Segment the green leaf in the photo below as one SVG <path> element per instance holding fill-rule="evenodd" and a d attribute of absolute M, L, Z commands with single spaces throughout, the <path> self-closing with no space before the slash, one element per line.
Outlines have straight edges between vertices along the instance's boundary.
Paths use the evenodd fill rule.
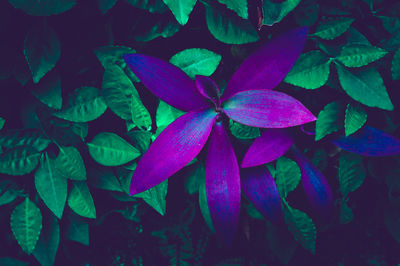
<path fill-rule="evenodd" d="M 18 243 L 21 247 L 24 252 L 28 254 L 32 253 L 35 247 L 40 235 L 42 227 L 42 216 L 40 210 L 29 198 L 25 198 L 25 199 L 22 203 L 15 207 L 11 215 L 10 222 L 12 232 Z"/>
<path fill-rule="evenodd" d="M 339 162 L 338 179 L 339 177 L 340 191 L 345 199 L 349 193 L 354 191 L 361 186 L 366 176 L 366 172 L 362 160 L 362 156 L 357 154 L 342 152 L 340 155 Z"/>
<path fill-rule="evenodd" d="M 37 28 L 37 26 L 31 29 L 27 34 L 25 38 L 24 45 L 24 53 L 25 57 L 30 69 L 34 83 L 38 83 L 41 78 L 48 72 L 53 69 L 60 57 L 61 53 L 61 45 L 59 40 L 54 30 L 45 23 Z"/>
<path fill-rule="evenodd" d="M 70 9 L 75 6 L 77 0 L 8 0 L 15 8 L 23 10 L 27 14 L 35 16 L 45 16 L 56 15 L 64 12 Z"/>
<path fill-rule="evenodd" d="M 98 7 L 102 14 L 104 14 L 108 12 L 117 2 L 117 0 L 98 0 Z"/>
<path fill-rule="evenodd" d="M 217 1 L 227 6 L 227 8 L 232 10 L 240 17 L 244 19 L 248 19 L 248 13 L 247 0 L 219 0 Z"/>
<path fill-rule="evenodd" d="M 132 121 L 137 127 L 146 129 L 147 130 L 151 129 L 152 122 L 151 117 L 148 111 L 143 104 L 139 96 L 136 96 L 134 93 L 131 98 L 131 101 Z"/>
<path fill-rule="evenodd" d="M 156 112 L 156 122 L 157 128 L 156 135 L 158 136 L 168 125 L 174 121 L 179 117 L 185 113 L 185 112 L 182 111 L 171 106 L 163 101 L 161 99 Z"/>
<path fill-rule="evenodd" d="M 347 201 L 342 199 L 340 205 L 340 223 L 343 224 L 347 224 L 351 222 L 354 218 L 354 215 L 352 209 L 347 205 Z"/>
<path fill-rule="evenodd" d="M 289 0 L 277 2 L 272 1 L 268 0 L 264 0 L 263 3 L 264 17 L 262 23 L 262 24 L 266 25 L 271 26 L 276 23 L 280 22 L 283 18 L 287 16 L 289 12 L 290 12 L 299 4 L 301 0 Z"/>
<path fill-rule="evenodd" d="M 30 263 L 14 259 L 14 258 L 7 257 L 3 257 L 1 258 L 0 259 L 0 265 L 5 266 L 26 266 Z"/>
<path fill-rule="evenodd" d="M 0 181 L 0 206 L 2 206 L 8 204 L 12 202 L 20 195 L 20 191 L 18 191 L 18 188 L 15 182 L 12 181 L 7 179 L 3 179 L 1 180 Z"/>
<path fill-rule="evenodd" d="M 48 75 L 39 82 L 35 88 L 31 90 L 32 94 L 37 98 L 43 103 L 49 107 L 55 109 L 61 109 L 62 105 L 61 84 L 61 80 L 59 74 L 56 73 L 54 74 L 51 73 Z"/>
<path fill-rule="evenodd" d="M 400 78 L 400 47 L 395 53 L 393 57 L 391 70 L 392 74 L 392 79 L 395 80 L 399 80 Z"/>
<path fill-rule="evenodd" d="M 71 146 L 72 147 L 62 147 L 57 157 L 54 161 L 54 165 L 57 170 L 65 177 L 74 180 L 86 180 L 86 170 L 85 165 L 80 153 L 76 148 Z"/>
<path fill-rule="evenodd" d="M 82 87 L 75 90 L 75 92 L 68 97 L 66 106 L 61 110 L 54 113 L 55 116 L 69 121 L 76 122 L 88 122 L 96 119 L 102 115 L 106 110 L 107 106 L 100 94 L 98 89 L 93 87 Z"/>
<path fill-rule="evenodd" d="M 298 245 L 296 241 L 295 241 L 290 233 L 282 227 L 275 226 L 269 222 L 267 222 L 267 231 L 266 238 L 270 249 L 278 258 L 280 262 L 284 265 L 288 265 L 296 250 Z M 269 250 L 266 252 L 270 252 Z"/>
<path fill-rule="evenodd" d="M 247 126 L 236 122 L 232 120 L 230 120 L 229 123 L 230 130 L 233 136 L 234 136 L 239 139 L 252 139 L 256 138 L 260 136 L 260 132 L 259 128 Z"/>
<path fill-rule="evenodd" d="M 277 159 L 276 164 L 276 175 L 275 180 L 279 193 L 281 197 L 286 198 L 289 192 L 293 191 L 298 185 L 300 181 L 301 177 L 301 172 L 299 167 L 296 162 L 292 160 L 282 156 Z"/>
<path fill-rule="evenodd" d="M 395 17 L 381 16 L 376 16 L 380 19 L 381 19 L 383 27 L 389 32 L 389 33 L 394 34 L 400 29 L 400 22 L 399 18 Z"/>
<path fill-rule="evenodd" d="M 40 157 L 40 153 L 39 153 L 34 149 L 30 147 L 26 146 L 20 146 L 13 149 L 7 151 L 1 154 L 0 155 L 0 173 L 11 175 L 24 175 L 29 173 L 34 170 L 39 162 Z"/>
<path fill-rule="evenodd" d="M 49 217 L 48 221 L 44 220 L 43 232 L 41 234 L 39 239 L 33 252 L 34 257 L 39 261 L 42 266 L 53 266 L 54 264 L 60 240 L 60 230 L 58 222 L 55 217 Z"/>
<path fill-rule="evenodd" d="M 367 119 L 367 114 L 363 107 L 359 104 L 348 104 L 346 109 L 344 126 L 345 128 L 345 135 L 348 136 L 354 133 L 362 127 L 365 123 Z"/>
<path fill-rule="evenodd" d="M 159 37 L 167 38 L 172 36 L 178 32 L 181 26 L 177 23 L 175 19 L 173 19 L 168 16 L 156 16 L 153 20 L 149 21 L 144 18 L 138 20 L 134 29 L 132 33 L 135 40 L 141 42 L 147 42 L 155 39 Z"/>
<path fill-rule="evenodd" d="M 194 79 L 196 75 L 200 75 L 209 76 L 214 73 L 218 66 L 221 60 L 221 55 L 215 53 L 209 50 L 201 48 L 189 48 L 191 49 L 186 49 L 177 53 L 170 58 L 170 63 L 178 67 L 184 71 L 190 78 Z"/>
<path fill-rule="evenodd" d="M 343 47 L 339 55 L 336 59 L 337 60 L 347 67 L 359 67 L 364 66 L 381 58 L 388 53 L 383 49 L 369 45 L 359 44 L 351 44 Z"/>
<path fill-rule="evenodd" d="M 330 66 L 331 60 L 324 54 L 320 50 L 315 50 L 304 54 L 301 54 L 293 67 L 284 80 L 286 82 L 293 85 L 308 89 L 316 89 L 324 85 L 328 81 L 330 70 Z"/>
<path fill-rule="evenodd" d="M 204 2 L 206 10 L 206 18 L 207 26 L 211 34 L 218 40 L 224 43 L 233 44 L 240 44 L 249 43 L 257 41 L 259 37 L 257 32 L 252 25 L 249 20 L 245 20 L 237 16 L 234 12 L 227 10 L 221 10 Z"/>
<path fill-rule="evenodd" d="M 250 217 L 255 218 L 253 219 L 265 220 L 265 218 L 255 207 L 250 201 L 249 203 L 244 205 L 246 210 Z"/>
<path fill-rule="evenodd" d="M 45 150 L 52 141 L 45 137 L 41 131 L 34 129 L 27 129 L 25 130 L 12 130 L 4 131 L 0 132 L 0 146 L 4 148 L 9 149 L 13 148 L 17 146 L 29 146 L 39 151 Z"/>
<path fill-rule="evenodd" d="M 292 208 L 284 201 L 285 205 L 284 212 L 285 221 L 288 226 L 289 231 L 291 232 L 297 242 L 304 248 L 311 251 L 315 255 L 316 233 L 316 228 L 311 218 L 305 213 L 299 210 Z"/>
<path fill-rule="evenodd" d="M 118 179 L 114 173 L 110 168 L 102 167 L 97 167 L 95 168 L 90 168 L 89 171 L 88 176 L 88 180 L 89 184 L 97 188 L 103 189 L 105 190 L 123 192 L 121 185 Z"/>
<path fill-rule="evenodd" d="M 212 232 L 215 232 L 212 221 L 211 216 L 208 205 L 206 191 L 206 181 L 205 174 L 201 181 L 199 188 L 199 206 L 203 217 L 207 225 Z"/>
<path fill-rule="evenodd" d="M 148 131 L 134 130 L 136 131 L 131 131 L 127 133 L 127 136 L 135 143 L 135 147 L 137 147 L 143 155 L 146 151 L 147 151 L 150 145 L 152 134 L 152 133 Z"/>
<path fill-rule="evenodd" d="M 135 197 L 137 197 L 141 198 L 159 213 L 164 216 L 166 212 L 166 198 L 168 186 L 168 179 L 161 183 L 156 186 L 141 193 L 135 195 Z"/>
<path fill-rule="evenodd" d="M 395 240 L 399 243 L 400 243 L 400 212 L 399 207 L 393 204 L 386 204 L 384 211 L 384 222 L 389 232 Z"/>
<path fill-rule="evenodd" d="M 197 163 L 191 170 L 185 180 L 185 188 L 187 193 L 191 195 L 196 194 L 199 190 L 200 184 L 205 177 L 205 169 L 204 164 L 200 163 Z"/>
<path fill-rule="evenodd" d="M 318 19 L 320 11 L 320 5 L 317 0 L 303 0 L 298 6 L 296 10 L 293 15 L 297 23 L 301 26 L 311 26 L 315 24 Z"/>
<path fill-rule="evenodd" d="M 0 117 L 0 130 L 3 128 L 6 120 L 4 118 Z M 0 145 L 1 147 L 1 142 Z"/>
<path fill-rule="evenodd" d="M 89 227 L 88 223 L 78 216 L 74 215 L 70 215 L 72 216 L 69 216 L 69 224 L 67 234 L 67 238 L 87 246 L 89 245 Z"/>
<path fill-rule="evenodd" d="M 146 10 L 152 13 L 163 13 L 168 10 L 168 7 L 165 5 L 163 1 L 159 0 L 124 0 L 128 3 L 134 7 Z"/>
<path fill-rule="evenodd" d="M 93 138 L 92 142 L 88 143 L 89 152 L 93 159 L 100 164 L 107 166 L 116 166 L 124 164 L 129 162 L 135 159 L 140 156 L 140 152 L 130 144 L 126 141 L 114 133 L 102 132 L 97 135 Z"/>
<path fill-rule="evenodd" d="M 73 187 L 69 194 L 68 199 L 68 206 L 77 214 L 84 217 L 96 219 L 96 211 L 92 196 L 86 183 L 82 181 L 78 181 L 73 184 Z"/>
<path fill-rule="evenodd" d="M 327 156 L 328 158 L 327 152 L 323 149 L 317 149 L 314 154 L 312 159 L 311 160 L 312 164 L 316 166 L 319 170 L 323 171 L 326 169 L 327 165 Z"/>
<path fill-rule="evenodd" d="M 174 15 L 179 24 L 184 25 L 186 24 L 189 18 L 189 16 L 193 9 L 197 1 L 198 0 L 163 0 L 163 1 L 169 8 Z"/>
<path fill-rule="evenodd" d="M 388 94 L 382 78 L 379 72 L 375 68 L 371 67 L 367 69 L 358 71 L 353 73 L 338 64 L 336 64 L 339 80 L 342 87 L 349 96 L 355 100 L 361 103 L 370 107 L 376 107 L 390 111 L 394 108 Z"/>
<path fill-rule="evenodd" d="M 341 129 L 343 124 L 343 120 L 344 108 L 343 104 L 337 102 L 333 102 L 326 105 L 323 110 L 321 110 L 318 116 L 316 123 L 316 131 L 315 140 L 317 141 L 321 139 L 327 135 L 337 131 Z"/>
<path fill-rule="evenodd" d="M 319 37 L 323 39 L 330 40 L 334 39 L 338 37 L 348 30 L 350 26 L 354 21 L 354 19 L 352 18 L 340 17 L 338 18 L 333 19 L 326 21 L 325 21 L 319 24 L 314 34 L 312 35 Z"/>
<path fill-rule="evenodd" d="M 57 217 L 61 219 L 66 201 L 67 197 L 67 179 L 58 172 L 55 168 L 54 161 L 50 159 L 46 152 L 44 160 L 42 157 L 39 167 L 35 173 L 35 186 L 38 193 L 46 205 L 55 215 Z"/>

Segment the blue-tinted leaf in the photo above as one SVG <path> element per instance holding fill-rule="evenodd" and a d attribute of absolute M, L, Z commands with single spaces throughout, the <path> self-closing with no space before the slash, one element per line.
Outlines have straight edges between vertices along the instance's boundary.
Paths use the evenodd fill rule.
<path fill-rule="evenodd" d="M 56 15 L 64 12 L 70 9 L 75 6 L 77 0 L 8 0 L 15 8 L 22 9 L 26 13 L 30 15 L 37 16 L 45 16 Z"/>

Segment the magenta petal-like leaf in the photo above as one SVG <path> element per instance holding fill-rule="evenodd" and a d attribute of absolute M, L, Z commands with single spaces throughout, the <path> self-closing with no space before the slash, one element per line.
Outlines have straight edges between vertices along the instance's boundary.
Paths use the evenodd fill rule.
<path fill-rule="evenodd" d="M 310 204 L 317 213 L 321 218 L 328 219 L 332 217 L 333 211 L 333 205 L 332 192 L 330 187 L 328 183 L 322 173 L 299 151 L 295 148 L 292 149 L 296 161 L 301 169 L 301 177 L 304 189 L 307 197 Z"/>
<path fill-rule="evenodd" d="M 277 187 L 273 178 L 265 166 L 259 166 L 250 168 L 242 169 L 241 174 L 241 185 L 244 192 L 249 199 L 253 204 L 257 210 L 269 220 L 275 224 L 279 224 L 282 220 L 282 210 L 280 198 L 279 193 Z"/>
<path fill-rule="evenodd" d="M 346 137 L 342 137 L 338 139 L 331 141 L 336 145 L 341 148 L 347 151 L 363 155 L 364 156 L 388 156 L 398 154 L 400 154 L 400 140 L 384 132 L 374 128 L 367 126 L 365 126 L 355 133 Z"/>
<path fill-rule="evenodd" d="M 205 98 L 198 92 L 194 83 L 184 72 L 175 66 L 169 63 L 154 57 L 137 54 L 124 54 L 124 59 L 130 68 L 145 86 L 154 94 L 162 100 L 174 107 L 184 111 L 190 111 L 200 109 L 209 106 L 208 100 Z"/>
<path fill-rule="evenodd" d="M 178 171 L 191 161 L 201 150 L 209 137 L 213 124 L 215 120 L 216 114 L 212 109 L 202 111 L 196 111 L 190 112 L 180 117 L 168 126 L 157 138 L 140 160 L 134 173 L 131 181 L 130 194 L 133 195 L 146 190 L 160 183 Z"/>
<path fill-rule="evenodd" d="M 286 129 L 268 129 L 259 137 L 252 144 L 245 155 L 241 165 L 242 168 L 251 167 L 267 163 L 275 160 L 286 153 L 293 144 L 293 140 Z"/>
<path fill-rule="evenodd" d="M 300 54 L 305 43 L 307 32 L 307 27 L 297 28 L 284 33 L 262 46 L 246 59 L 232 77 L 229 82 L 225 90 L 222 100 L 224 100 L 239 92 L 249 90 L 265 90 L 272 89 L 278 85 L 288 73 L 296 61 Z"/>
<path fill-rule="evenodd" d="M 207 76 L 197 75 L 195 78 L 195 83 L 198 90 L 203 96 L 211 100 L 216 106 L 220 106 L 220 98 L 221 94 L 219 88 L 215 82 Z"/>
<path fill-rule="evenodd" d="M 211 134 L 206 162 L 206 184 L 207 200 L 213 224 L 218 237 L 222 244 L 229 246 L 232 241 L 237 229 L 239 216 L 241 195 L 239 169 L 236 157 L 228 136 L 222 122 L 216 122 Z"/>
<path fill-rule="evenodd" d="M 311 122 L 316 120 L 316 117 L 300 102 L 294 98 L 286 94 L 279 92 L 268 90 L 259 90 L 255 91 L 246 91 L 238 93 L 226 101 L 223 106 L 223 110 L 228 117 L 235 121 L 249 126 L 267 128 L 283 128 L 295 126 Z"/>

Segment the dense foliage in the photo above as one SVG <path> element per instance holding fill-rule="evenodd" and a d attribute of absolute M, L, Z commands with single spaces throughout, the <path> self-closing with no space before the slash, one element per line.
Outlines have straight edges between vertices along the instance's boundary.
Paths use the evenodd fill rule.
<path fill-rule="evenodd" d="M 400 68 L 400 3 L 387 0 L 256 0 L 96 0 L 88 1 L 66 0 L 10 0 L 1 2 L 0 31 L 3 37 L 0 46 L 0 181 L 1 265 L 305 265 L 394 265 L 400 263 L 400 156 L 369 157 L 339 149 L 332 141 L 342 136 L 352 136 L 372 127 L 398 138 L 400 134 L 399 92 Z M 333 191 L 334 215 L 329 221 L 321 219 L 309 205 L 303 191 L 300 168 L 292 153 L 288 153 L 266 166 L 276 182 L 283 208 L 284 223 L 277 227 L 262 216 L 246 197 L 242 198 L 239 228 L 231 247 L 222 247 L 216 238 L 206 198 L 204 152 L 171 178 L 152 188 L 134 196 L 128 196 L 131 179 L 139 160 L 159 134 L 183 113 L 152 95 L 129 68 L 121 56 L 137 52 L 161 58 L 180 68 L 192 79 L 197 75 L 211 76 L 222 90 L 243 60 L 258 47 L 282 33 L 299 26 L 310 27 L 305 48 L 286 78 L 276 89 L 298 99 L 318 117 L 317 122 L 290 129 L 298 148 L 325 176 Z M 263 130 L 229 120 L 229 128 L 232 142 L 239 161 Z"/>

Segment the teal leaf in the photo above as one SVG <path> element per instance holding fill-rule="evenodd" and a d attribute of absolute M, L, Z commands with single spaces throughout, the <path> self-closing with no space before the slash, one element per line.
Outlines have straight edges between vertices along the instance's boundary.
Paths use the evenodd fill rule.
<path fill-rule="evenodd" d="M 341 224 L 347 224 L 351 222 L 354 218 L 354 215 L 352 210 L 348 205 L 346 200 L 342 199 L 340 205 L 340 217 L 339 219 Z"/>
<path fill-rule="evenodd" d="M 42 227 L 42 216 L 40 210 L 29 198 L 25 198 L 23 202 L 15 207 L 11 215 L 10 222 L 12 232 L 18 243 L 21 247 L 24 252 L 28 254 L 32 253 L 35 247 L 40 235 Z"/>
<path fill-rule="evenodd" d="M 89 184 L 97 188 L 103 189 L 105 190 L 123 192 L 121 185 L 118 179 L 114 173 L 110 168 L 102 167 L 97 167 L 95 168 L 90 168 L 89 172 L 88 173 L 88 180 Z"/>
<path fill-rule="evenodd" d="M 61 53 L 61 44 L 54 30 L 44 23 L 40 26 L 36 26 L 30 30 L 27 34 L 25 38 L 24 45 L 24 52 L 25 58 L 29 66 L 30 70 L 32 74 L 33 82 L 38 83 L 41 78 L 46 75 L 46 73 L 53 69 L 60 57 Z"/>
<path fill-rule="evenodd" d="M 59 111 L 54 113 L 53 112 L 54 116 L 70 121 L 75 122 L 88 122 L 96 119 L 104 113 L 107 108 L 107 106 L 100 94 L 98 89 L 93 87 L 82 87 L 75 90 L 75 92 L 68 97 L 66 105 Z"/>
<path fill-rule="evenodd" d="M 13 181 L 6 179 L 2 179 L 0 182 L 0 206 L 2 206 L 8 204 L 12 202 L 21 194 L 20 191 L 16 190 L 18 189 L 17 185 Z"/>
<path fill-rule="evenodd" d="M 188 194 L 192 195 L 198 192 L 199 190 L 200 185 L 202 181 L 205 177 L 205 168 L 203 163 L 197 163 L 191 170 L 188 175 L 185 181 L 185 188 Z"/>
<path fill-rule="evenodd" d="M 319 170 L 323 171 L 326 169 L 328 162 L 327 163 L 328 158 L 327 151 L 326 153 L 325 149 L 317 149 L 314 154 L 312 159 L 311 160 L 312 164 L 316 166 Z"/>
<path fill-rule="evenodd" d="M 61 81 L 60 77 L 58 73 L 54 74 L 50 73 L 37 84 L 31 91 L 31 93 L 43 103 L 49 107 L 55 109 L 61 109 L 62 105 L 62 100 Z"/>
<path fill-rule="evenodd" d="M 393 57 L 391 70 L 392 74 L 392 79 L 395 80 L 399 80 L 400 78 L 400 47 L 395 53 Z"/>
<path fill-rule="evenodd" d="M 184 25 L 186 24 L 189 18 L 189 16 L 193 9 L 197 1 L 198 0 L 163 0 L 163 1 L 169 8 L 175 17 L 179 24 Z"/>
<path fill-rule="evenodd" d="M 266 223 L 267 229 L 266 237 L 269 247 L 283 265 L 288 265 L 296 250 L 298 246 L 297 242 L 293 239 L 292 235 L 288 231 L 283 228 L 275 226 L 269 222 Z"/>
<path fill-rule="evenodd" d="M 232 120 L 230 120 L 229 123 L 229 127 L 232 134 L 234 136 L 239 139 L 252 139 L 256 138 L 260 136 L 260 132 L 259 128 L 253 127 L 252 127 L 238 123 Z"/>
<path fill-rule="evenodd" d="M 201 48 L 193 48 L 189 49 L 186 49 L 179 52 L 172 56 L 169 62 L 174 65 L 178 67 L 186 73 L 190 78 L 194 79 L 196 75 L 211 76 L 217 68 L 221 60 L 221 55 L 215 53 L 209 50 Z"/>
<path fill-rule="evenodd" d="M 399 18 L 395 17 L 383 16 L 376 16 L 380 19 L 381 19 L 383 27 L 389 32 L 389 33 L 394 34 L 400 29 L 400 22 Z"/>
<path fill-rule="evenodd" d="M 60 228 L 58 222 L 56 218 L 52 216 L 48 220 L 44 220 L 43 230 L 33 252 L 34 257 L 37 259 L 42 266 L 53 266 L 54 264 L 60 240 Z"/>
<path fill-rule="evenodd" d="M 282 156 L 282 157 L 278 158 L 276 162 L 276 173 L 275 180 L 279 193 L 280 197 L 286 198 L 289 192 L 293 191 L 298 185 L 301 179 L 301 172 L 299 167 L 296 162 L 292 160 Z"/>
<path fill-rule="evenodd" d="M 383 49 L 369 45 L 359 44 L 351 44 L 343 47 L 339 55 L 336 59 L 337 60 L 347 67 L 359 67 L 364 66 L 381 58 L 388 53 Z"/>
<path fill-rule="evenodd" d="M 39 151 L 45 150 L 52 141 L 45 137 L 41 131 L 34 129 L 27 129 L 25 130 L 12 130 L 4 131 L 0 132 L 0 146 L 6 149 L 10 149 L 19 146 L 29 146 Z"/>
<path fill-rule="evenodd" d="M 355 100 L 361 103 L 370 107 L 376 107 L 387 110 L 393 110 L 393 105 L 390 99 L 385 86 L 382 78 L 379 72 L 375 68 L 371 67 L 367 69 L 358 71 L 353 73 L 349 71 L 340 65 L 336 64 L 339 80 L 342 87 L 349 96 Z"/>
<path fill-rule="evenodd" d="M 358 130 L 366 123 L 367 119 L 367 114 L 363 107 L 359 104 L 348 104 L 346 109 L 344 125 L 345 129 L 345 135 L 348 136 L 354 133 Z"/>
<path fill-rule="evenodd" d="M 67 178 L 74 180 L 86 180 L 86 170 L 83 159 L 80 153 L 76 148 L 71 146 L 72 147 L 63 147 L 61 148 L 57 157 L 54 161 L 54 167 L 58 170 L 60 174 Z"/>
<path fill-rule="evenodd" d="M 131 115 L 132 121 L 137 127 L 148 130 L 151 129 L 152 121 L 150 114 L 146 108 L 143 104 L 139 96 L 133 94 L 131 98 L 131 105 L 132 117 Z"/>
<path fill-rule="evenodd" d="M 338 37 L 347 31 L 352 23 L 354 22 L 354 19 L 350 18 L 342 17 L 338 17 L 340 18 L 337 18 L 325 21 L 319 24 L 314 34 L 311 34 L 318 37 L 322 39 L 330 40 L 334 39 Z"/>
<path fill-rule="evenodd" d="M 77 214 L 84 217 L 96 219 L 96 211 L 92 196 L 86 183 L 82 181 L 76 181 L 73 185 L 68 197 L 68 206 Z"/>
<path fill-rule="evenodd" d="M 212 221 L 211 216 L 208 205 L 206 191 L 206 181 L 205 174 L 201 181 L 199 188 L 199 205 L 201 213 L 207 225 L 212 232 L 215 232 Z"/>
<path fill-rule="evenodd" d="M 102 14 L 104 14 L 108 12 L 117 2 L 117 0 L 98 0 L 98 7 Z"/>
<path fill-rule="evenodd" d="M 388 204 L 385 206 L 384 213 L 384 221 L 385 225 L 389 232 L 395 240 L 399 243 L 400 243 L 400 212 L 398 206 L 393 204 Z"/>
<path fill-rule="evenodd" d="M 162 17 L 157 16 L 156 19 L 152 20 L 150 23 L 143 19 L 137 21 L 136 26 L 133 31 L 133 37 L 136 41 L 143 42 L 147 42 L 155 39 L 159 37 L 167 38 L 171 37 L 177 33 L 181 27 L 179 23 L 177 23 L 175 19 L 173 19 L 168 16 L 160 16 Z"/>
<path fill-rule="evenodd" d="M 320 5 L 317 0 L 303 0 L 298 6 L 296 10 L 293 15 L 297 23 L 301 26 L 311 26 L 315 24 L 318 19 L 320 11 Z"/>
<path fill-rule="evenodd" d="M 227 10 L 221 10 L 215 7 L 208 4 L 209 3 L 204 3 L 206 10 L 206 18 L 207 26 L 211 34 L 218 40 L 224 43 L 233 44 L 241 44 L 254 42 L 259 39 L 257 32 L 252 25 L 249 20 L 245 20 L 237 16 L 234 12 Z"/>
<path fill-rule="evenodd" d="M 67 179 L 58 172 L 55 168 L 54 161 L 45 153 L 44 160 L 42 156 L 39 168 L 35 171 L 35 186 L 37 191 L 39 195 L 46 205 L 55 215 L 57 217 L 61 219 L 66 201 L 67 197 Z"/>
<path fill-rule="evenodd" d="M 157 128 L 156 135 L 158 136 L 165 128 L 179 117 L 185 113 L 186 112 L 184 112 L 169 105 L 163 101 L 162 102 L 161 99 L 156 112 L 156 122 Z"/>
<path fill-rule="evenodd" d="M 11 175 L 24 175 L 29 173 L 33 171 L 36 167 L 39 162 L 40 157 L 40 153 L 39 153 L 34 149 L 30 147 L 26 146 L 20 146 L 13 149 L 7 151 L 1 154 L 0 155 L 0 173 Z"/>
<path fill-rule="evenodd" d="M 87 143 L 89 150 L 89 152 L 93 159 L 100 164 L 107 166 L 116 166 L 124 164 L 129 162 L 135 159 L 141 155 L 139 151 L 126 141 L 114 133 L 102 132 L 97 135 L 93 138 L 92 142 Z"/>
<path fill-rule="evenodd" d="M 8 0 L 15 8 L 20 9 L 26 13 L 30 15 L 37 16 L 45 16 L 56 15 L 67 11 L 76 5 L 76 0 Z"/>
<path fill-rule="evenodd" d="M 265 220 L 265 218 L 255 207 L 250 201 L 249 203 L 245 205 L 245 208 L 250 217 L 254 218 L 255 219 L 261 220 Z"/>
<path fill-rule="evenodd" d="M 164 3 L 163 1 L 159 0 L 124 0 L 132 6 L 137 8 L 149 11 L 151 13 L 163 13 L 167 11 L 169 9 L 168 8 Z"/>
<path fill-rule="evenodd" d="M 321 139 L 327 135 L 337 131 L 341 129 L 343 125 L 344 105 L 338 102 L 333 102 L 326 105 L 320 112 L 317 119 L 316 124 L 316 131 L 315 140 L 317 141 Z"/>
<path fill-rule="evenodd" d="M 166 212 L 166 198 L 168 186 L 168 179 L 154 187 L 143 192 L 135 195 L 135 197 L 137 197 L 141 198 L 159 213 L 164 216 Z"/>
<path fill-rule="evenodd" d="M 219 0 L 217 1 L 225 5 L 226 5 L 227 8 L 232 10 L 240 17 L 244 19 L 248 19 L 248 13 L 247 0 Z"/>
<path fill-rule="evenodd" d="M 69 223 L 67 233 L 67 238 L 73 241 L 75 241 L 84 245 L 88 246 L 89 244 L 89 227 L 88 223 L 78 216 L 74 215 L 70 215 L 72 216 L 69 216 Z"/>
<path fill-rule="evenodd" d="M 26 266 L 30 263 L 14 259 L 14 258 L 7 257 L 3 257 L 1 258 L 0 259 L 0 265 L 5 266 Z"/>
<path fill-rule="evenodd" d="M 0 130 L 3 128 L 6 120 L 4 118 L 0 117 Z M 0 145 L 1 147 L 1 142 Z"/>
<path fill-rule="evenodd" d="M 339 165 L 338 176 L 339 180 L 340 190 L 345 199 L 349 193 L 354 191 L 361 186 L 366 176 L 366 171 L 362 161 L 362 156 L 357 154 L 352 153 L 342 152 L 339 159 Z"/>
<path fill-rule="evenodd" d="M 328 81 L 330 70 L 330 66 L 331 60 L 319 50 L 315 50 L 300 55 L 300 56 L 291 70 L 285 78 L 284 81 L 290 84 L 304 88 L 309 89 L 315 89 L 319 88 L 324 85 Z"/>
<path fill-rule="evenodd" d="M 131 131 L 127 133 L 127 136 L 132 140 L 135 145 L 140 151 L 143 154 L 147 151 L 150 145 L 152 134 L 152 133 L 148 131 L 134 130 L 136 131 Z"/>
<path fill-rule="evenodd" d="M 274 24 L 279 22 L 285 17 L 299 4 L 301 0 L 289 0 L 277 2 L 276 1 L 264 0 L 263 3 L 264 17 L 262 23 L 262 24 L 270 26 L 274 25 Z"/>

